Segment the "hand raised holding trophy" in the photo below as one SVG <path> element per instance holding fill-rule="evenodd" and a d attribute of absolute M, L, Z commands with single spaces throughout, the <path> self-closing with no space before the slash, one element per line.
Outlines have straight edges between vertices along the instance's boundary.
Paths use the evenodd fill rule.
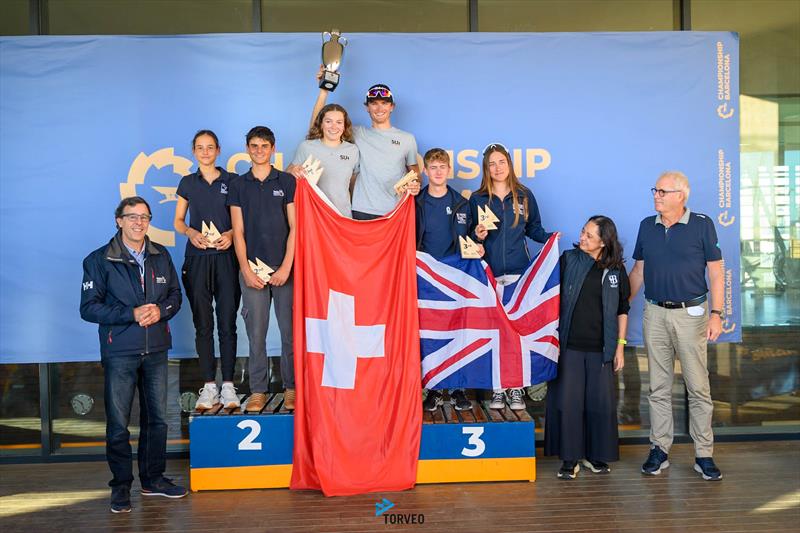
<path fill-rule="evenodd" d="M 333 29 L 329 32 L 322 32 L 322 38 L 323 42 L 322 49 L 322 58 L 323 72 L 319 87 L 331 92 L 335 90 L 339 82 L 340 76 L 338 71 L 340 67 L 344 49 L 348 42 L 346 38 L 342 37 L 338 29 Z"/>

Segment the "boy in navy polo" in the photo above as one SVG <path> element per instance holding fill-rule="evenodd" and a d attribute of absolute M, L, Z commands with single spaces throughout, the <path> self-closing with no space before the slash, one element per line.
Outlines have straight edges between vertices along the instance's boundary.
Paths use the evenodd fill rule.
<path fill-rule="evenodd" d="M 233 183 L 228 198 L 234 235 L 234 243 L 240 270 L 239 278 L 243 303 L 242 312 L 249 341 L 249 377 L 251 394 L 246 407 L 247 412 L 260 412 L 266 404 L 267 374 L 266 336 L 268 328 L 270 306 L 273 300 L 282 342 L 281 373 L 285 388 L 285 407 L 293 410 L 295 401 L 292 328 L 293 286 L 291 276 L 295 242 L 295 220 L 294 197 L 296 184 L 293 176 L 274 168 L 269 161 L 275 148 L 275 136 L 269 128 L 257 125 L 249 131 L 246 137 L 246 148 L 252 162 L 252 168 Z M 251 268 L 250 261 L 255 264 L 260 261 L 274 270 L 268 282 L 264 282 Z"/>
<path fill-rule="evenodd" d="M 460 249 L 458 237 L 467 235 L 472 224 L 468 201 L 446 182 L 451 170 L 449 153 L 440 148 L 433 148 L 426 153 L 423 159 L 426 173 L 429 179 L 429 185 L 423 188 L 416 198 L 416 226 L 417 250 L 424 251 L 437 259 L 457 253 Z M 472 404 L 466 397 L 462 389 L 455 389 L 450 392 L 451 402 L 458 411 L 471 410 Z M 423 405 L 424 410 L 433 411 L 443 403 L 442 391 L 430 390 Z M 487 230 L 480 224 L 476 229 L 476 234 L 482 239 L 486 237 Z M 482 256 L 484 249 L 479 245 Z"/>

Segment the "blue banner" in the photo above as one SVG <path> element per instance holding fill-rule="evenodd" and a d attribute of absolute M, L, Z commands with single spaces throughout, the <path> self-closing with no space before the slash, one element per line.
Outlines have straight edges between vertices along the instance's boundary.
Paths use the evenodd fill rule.
<path fill-rule="evenodd" d="M 248 167 L 244 135 L 255 124 L 269 125 L 277 134 L 275 165 L 283 169 L 305 135 L 317 89 L 315 77 L 321 45 L 318 34 L 258 34 L 179 36 L 0 37 L 0 349 L 0 362 L 90 361 L 100 358 L 95 326 L 79 319 L 82 257 L 108 241 L 114 232 L 113 210 L 122 196 L 142 194 L 153 206 L 152 239 L 168 246 L 179 269 L 186 239 L 171 229 L 179 178 L 195 169 L 190 144 L 196 129 L 211 128 L 220 136 L 222 151 L 219 164 L 243 173 Z M 493 141 L 511 148 L 517 172 L 537 196 L 545 229 L 563 231 L 562 249 L 574 241 L 588 216 L 605 213 L 617 222 L 628 258 L 632 252 L 640 219 L 654 213 L 650 190 L 661 171 L 678 168 L 689 176 L 692 189 L 689 208 L 714 217 L 725 262 L 725 331 L 721 341 L 740 341 L 738 37 L 730 33 L 692 32 L 651 32 L 647 33 L 449 34 L 350 34 L 338 88 L 330 99 L 347 107 L 355 124 L 370 123 L 362 104 L 366 88 L 375 83 L 390 84 L 397 102 L 392 124 L 416 135 L 420 153 L 436 145 L 452 152 L 454 160 L 453 186 L 462 191 L 479 187 L 481 149 Z M 175 357 L 194 356 L 194 336 L 188 304 L 172 322 Z M 641 294 L 631 316 L 631 342 L 641 342 Z M 239 354 L 247 354 L 246 336 L 241 320 Z M 269 343 L 270 354 L 280 353 L 276 330 Z"/>

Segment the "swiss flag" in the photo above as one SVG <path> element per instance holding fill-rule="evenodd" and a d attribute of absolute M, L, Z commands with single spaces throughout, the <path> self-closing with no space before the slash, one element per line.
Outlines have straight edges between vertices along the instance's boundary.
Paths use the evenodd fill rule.
<path fill-rule="evenodd" d="M 421 432 L 421 389 L 415 253 L 415 227 L 413 199 L 406 197 L 390 215 L 371 221 L 355 221 L 341 216 L 325 202 L 306 180 L 298 180 L 295 200 L 297 223 L 294 271 L 294 327 L 297 400 L 294 421 L 294 450 L 291 489 L 319 489 L 327 496 L 410 489 L 415 484 Z"/>

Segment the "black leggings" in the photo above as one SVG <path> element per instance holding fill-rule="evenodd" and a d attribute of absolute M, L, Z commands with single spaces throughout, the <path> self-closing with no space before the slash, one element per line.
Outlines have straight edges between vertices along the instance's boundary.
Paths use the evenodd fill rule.
<path fill-rule="evenodd" d="M 237 346 L 236 317 L 241 297 L 240 287 L 238 281 L 238 268 L 234 252 L 192 256 L 186 256 L 182 271 L 183 283 L 192 312 L 196 333 L 195 342 L 205 383 L 215 381 L 216 369 L 213 340 L 214 312 L 212 301 L 216 302 L 217 327 L 219 342 L 223 381 L 233 381 Z"/>

